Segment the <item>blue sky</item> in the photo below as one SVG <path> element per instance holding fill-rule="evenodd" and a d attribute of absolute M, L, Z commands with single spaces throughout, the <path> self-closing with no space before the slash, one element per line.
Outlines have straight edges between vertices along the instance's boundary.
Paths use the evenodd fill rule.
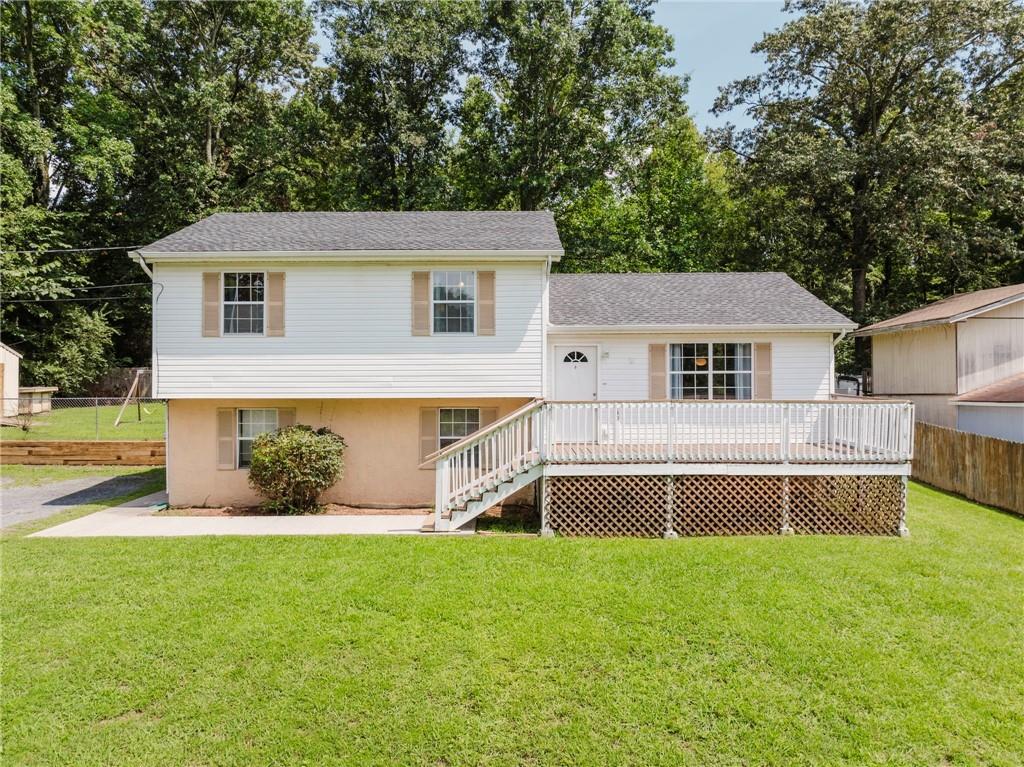
<path fill-rule="evenodd" d="M 721 125 L 728 121 L 741 127 L 748 127 L 751 121 L 738 109 L 716 118 L 709 111 L 718 93 L 718 87 L 745 76 L 759 72 L 763 67 L 763 60 L 750 52 L 751 47 L 767 32 L 776 29 L 792 17 L 782 12 L 782 2 L 775 0 L 762 1 L 706 0 L 697 1 L 677 0 L 657 4 L 654 15 L 656 22 L 668 29 L 675 39 L 675 72 L 690 75 L 689 90 L 686 99 L 698 128 Z"/>

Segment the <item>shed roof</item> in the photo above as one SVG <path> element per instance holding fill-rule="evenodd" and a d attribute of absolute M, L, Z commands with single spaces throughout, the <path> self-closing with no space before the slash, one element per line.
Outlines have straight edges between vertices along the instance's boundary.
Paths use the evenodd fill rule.
<path fill-rule="evenodd" d="M 1024 299 L 1024 283 L 959 294 L 956 294 L 903 314 L 861 328 L 853 335 L 862 336 L 872 335 L 952 322 L 973 315 L 1018 299 Z"/>
<path fill-rule="evenodd" d="M 1019 374 L 980 388 L 971 391 L 953 398 L 954 402 L 973 403 L 983 402 L 988 403 L 1024 403 L 1024 374 Z"/>
<path fill-rule="evenodd" d="M 551 275 L 549 317 L 553 326 L 625 327 L 736 326 L 768 325 L 773 326 L 808 326 L 851 329 L 857 325 L 814 296 L 785 274 L 777 272 L 729 272 L 725 273 L 600 273 Z"/>
<path fill-rule="evenodd" d="M 560 256 L 563 249 L 550 211 L 436 211 L 418 212 L 292 212 L 216 213 L 138 250 L 143 255 L 225 253 L 372 252 L 419 251 L 482 251 L 535 252 Z"/>

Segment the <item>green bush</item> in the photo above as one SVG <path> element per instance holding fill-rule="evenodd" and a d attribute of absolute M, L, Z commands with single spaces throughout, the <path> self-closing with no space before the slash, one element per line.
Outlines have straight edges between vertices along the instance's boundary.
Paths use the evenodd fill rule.
<path fill-rule="evenodd" d="M 258 435 L 254 440 L 249 475 L 250 485 L 268 499 L 267 506 L 275 512 L 291 514 L 315 512 L 319 510 L 318 497 L 341 477 L 346 444 L 343 438 L 326 428 L 316 430 L 304 425 L 297 425 Z"/>

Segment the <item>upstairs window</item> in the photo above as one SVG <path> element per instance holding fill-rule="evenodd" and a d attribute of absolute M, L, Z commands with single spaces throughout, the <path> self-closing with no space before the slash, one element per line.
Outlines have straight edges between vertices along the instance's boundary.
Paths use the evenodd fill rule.
<path fill-rule="evenodd" d="M 752 344 L 718 343 L 714 344 L 696 343 L 670 345 L 669 390 L 671 399 L 726 400 L 748 400 L 752 398 Z"/>
<path fill-rule="evenodd" d="M 262 335 L 264 331 L 265 301 L 265 272 L 229 272 L 224 274 L 223 291 L 223 335 Z"/>
<path fill-rule="evenodd" d="M 475 329 L 476 273 L 472 271 L 437 271 L 432 273 L 432 325 L 434 334 L 473 334 Z"/>

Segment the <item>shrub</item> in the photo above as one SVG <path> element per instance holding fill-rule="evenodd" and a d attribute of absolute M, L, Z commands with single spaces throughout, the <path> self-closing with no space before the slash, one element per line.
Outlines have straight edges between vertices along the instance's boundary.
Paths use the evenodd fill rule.
<path fill-rule="evenodd" d="M 319 508 L 318 499 L 321 494 L 342 476 L 343 456 L 346 445 L 343 438 L 326 428 L 316 430 L 304 425 L 295 425 L 260 435 L 254 440 L 249 475 L 250 485 L 268 499 L 267 506 L 276 512 L 291 514 L 316 512 Z"/>

